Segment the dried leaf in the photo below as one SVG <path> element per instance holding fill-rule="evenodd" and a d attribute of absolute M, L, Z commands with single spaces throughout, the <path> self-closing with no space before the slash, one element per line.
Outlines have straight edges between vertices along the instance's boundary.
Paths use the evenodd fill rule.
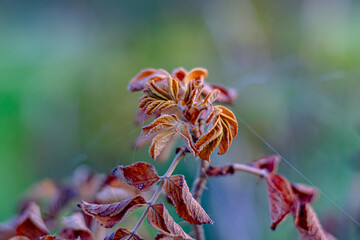
<path fill-rule="evenodd" d="M 149 151 L 150 156 L 154 159 L 155 159 L 159 156 L 161 152 L 165 147 L 167 143 L 171 140 L 171 138 L 176 132 L 172 130 L 167 130 L 160 133 L 156 136 L 154 138 L 152 141 Z"/>
<path fill-rule="evenodd" d="M 212 153 L 220 143 L 222 138 L 220 137 L 219 137 L 212 141 L 204 147 L 203 148 L 200 152 L 198 156 L 202 159 L 207 161 L 210 162 L 210 156 Z"/>
<path fill-rule="evenodd" d="M 65 227 L 60 231 L 59 236 L 62 238 L 70 240 L 76 240 L 79 236 L 81 240 L 93 240 L 94 238 L 93 234 L 92 233 L 88 227 L 86 226 L 84 218 L 82 214 L 80 213 L 76 213 L 72 215 L 72 216 L 64 218 L 64 223 Z"/>
<path fill-rule="evenodd" d="M 151 189 L 156 183 L 160 181 L 161 178 L 158 175 L 156 171 L 154 166 L 148 163 L 144 162 L 138 162 L 125 167 L 121 166 L 120 166 L 116 168 L 117 170 L 115 173 L 116 176 L 127 183 L 130 184 L 143 191 L 147 191 Z"/>
<path fill-rule="evenodd" d="M 164 189 L 166 194 L 172 201 L 176 208 L 178 216 L 191 223 L 192 224 L 198 224 L 196 225 L 213 223 L 213 222 L 201 206 L 193 197 L 189 190 L 188 186 L 183 175 L 174 175 L 165 179 L 165 187 Z"/>
<path fill-rule="evenodd" d="M 147 218 L 150 225 L 156 229 L 167 235 L 171 237 L 180 237 L 186 240 L 190 240 L 194 239 L 192 238 L 183 231 L 181 227 L 177 224 L 169 214 L 163 203 L 158 203 L 151 206 L 151 207 L 149 211 L 148 216 Z"/>
<path fill-rule="evenodd" d="M 300 203 L 298 206 L 296 213 L 295 220 L 295 224 L 297 228 L 301 235 L 301 239 L 304 240 L 331 240 L 335 239 L 333 236 L 325 232 L 320 224 L 315 212 L 314 211 L 308 203 Z"/>
<path fill-rule="evenodd" d="M 234 113 L 227 108 L 220 105 L 216 106 L 215 107 L 222 110 L 220 114 L 221 118 L 225 121 L 229 122 L 232 139 L 234 139 L 236 136 L 238 132 L 238 124 L 235 116 Z"/>
<path fill-rule="evenodd" d="M 260 169 L 265 169 L 270 173 L 274 173 L 277 171 L 278 165 L 280 161 L 280 157 L 277 155 L 272 155 L 268 156 L 263 156 L 256 160 L 255 160 L 249 164 Z"/>
<path fill-rule="evenodd" d="M 178 119 L 176 115 L 171 115 L 165 114 L 157 118 L 151 123 L 148 125 L 143 127 L 141 135 L 144 136 L 145 136 L 159 132 L 166 130 L 172 129 L 177 125 Z"/>
<path fill-rule="evenodd" d="M 287 179 L 277 174 L 270 174 L 266 178 L 267 187 L 269 200 L 270 209 L 271 229 L 275 230 L 276 226 L 290 213 L 291 209 L 294 199 L 294 194 L 292 190 L 291 186 Z"/>
<path fill-rule="evenodd" d="M 177 129 L 176 129 L 178 134 L 182 137 L 187 148 L 192 154 L 194 157 L 198 152 L 192 139 L 189 128 L 187 124 L 182 122 L 183 123 L 178 124 Z"/>
<path fill-rule="evenodd" d="M 158 70 L 149 68 L 150 69 L 145 69 L 143 70 L 139 73 L 131 80 L 127 89 L 133 92 L 135 91 L 139 91 L 143 90 L 145 85 L 148 81 L 154 77 L 158 77 L 163 78 L 167 77 L 169 75 L 165 70 L 159 69 Z"/>
<path fill-rule="evenodd" d="M 31 239 L 25 236 L 15 236 L 13 237 L 12 237 L 6 240 L 31 240 Z"/>
<path fill-rule="evenodd" d="M 221 86 L 217 85 L 213 85 L 207 84 L 205 82 L 204 87 L 202 94 L 204 96 L 208 95 L 210 93 L 215 90 L 215 89 L 220 91 L 219 95 L 216 100 L 218 102 L 224 104 L 233 104 L 236 98 L 236 94 L 237 95 L 235 90 L 230 88 L 225 88 Z"/>
<path fill-rule="evenodd" d="M 204 81 L 208 74 L 207 70 L 203 68 L 194 68 L 187 74 L 183 81 L 185 85 L 189 84 L 190 82 L 190 80 L 197 80 Z"/>
<path fill-rule="evenodd" d="M 207 170 L 206 171 L 207 176 L 220 176 L 231 175 L 235 173 L 235 169 L 234 169 L 233 165 L 226 165 L 224 166 L 209 166 Z"/>
<path fill-rule="evenodd" d="M 180 67 L 178 68 L 173 70 L 172 74 L 171 74 L 172 76 L 177 78 L 178 80 L 183 81 L 186 75 L 187 75 L 187 71 L 184 68 Z"/>
<path fill-rule="evenodd" d="M 136 209 L 146 204 L 146 202 L 143 197 L 139 196 L 135 197 L 121 202 L 109 204 L 93 204 L 83 201 L 79 206 L 83 211 L 85 213 L 91 216 L 97 220 L 99 224 L 107 228 L 110 228 L 125 218 Z"/>
<path fill-rule="evenodd" d="M 209 145 L 209 143 L 219 138 L 221 139 L 223 132 L 222 133 L 222 128 L 220 123 L 221 119 L 218 117 L 214 123 L 207 132 L 202 135 L 197 141 L 196 144 L 196 148 L 201 151 L 202 149 L 208 145 Z"/>
<path fill-rule="evenodd" d="M 104 239 L 105 240 L 144 240 L 138 236 L 139 235 L 133 234 L 132 233 L 132 232 L 127 229 L 123 228 L 119 228 L 119 229 L 115 231 Z M 130 238 L 128 237 L 131 236 Z"/>
<path fill-rule="evenodd" d="M 40 210 L 38 206 L 33 202 L 31 202 L 28 206 L 24 213 L 20 216 L 18 220 L 18 224 L 16 228 L 16 234 L 19 235 L 23 235 L 31 239 L 31 240 L 36 239 L 37 240 L 42 236 L 48 235 L 50 233 L 49 232 L 41 216 Z"/>
<path fill-rule="evenodd" d="M 302 184 L 296 183 L 298 184 L 291 184 L 293 192 L 298 200 L 303 203 L 311 203 L 317 197 L 317 193 L 318 194 L 316 189 L 310 186 Z"/>
<path fill-rule="evenodd" d="M 7 240 L 12 237 L 16 235 L 16 224 L 15 220 L 9 220 L 11 221 L 4 222 L 0 224 L 0 240 Z"/>

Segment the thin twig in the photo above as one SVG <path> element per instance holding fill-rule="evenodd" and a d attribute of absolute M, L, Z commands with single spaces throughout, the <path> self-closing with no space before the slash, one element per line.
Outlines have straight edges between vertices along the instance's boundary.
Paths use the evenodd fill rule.
<path fill-rule="evenodd" d="M 186 152 L 185 150 L 180 150 L 175 157 L 172 163 L 165 174 L 162 177 L 162 179 L 159 185 L 159 186 L 152 197 L 150 201 L 146 202 L 148 203 L 148 205 L 138 222 L 132 231 L 132 233 L 129 237 L 128 239 L 130 239 L 136 233 L 143 223 L 149 211 L 152 206 L 157 200 L 159 196 L 160 195 L 165 183 L 165 179 L 169 177 L 173 172 L 178 164 L 182 157 L 185 156 Z"/>
<path fill-rule="evenodd" d="M 268 173 L 265 169 L 261 169 L 247 165 L 243 164 L 235 163 L 236 164 L 232 164 L 233 168 L 237 171 L 241 171 L 250 173 L 263 177 L 265 177 Z"/>

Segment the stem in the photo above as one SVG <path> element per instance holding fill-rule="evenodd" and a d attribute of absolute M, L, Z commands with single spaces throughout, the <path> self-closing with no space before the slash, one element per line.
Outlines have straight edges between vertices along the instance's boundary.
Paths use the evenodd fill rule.
<path fill-rule="evenodd" d="M 250 173 L 263 177 L 267 176 L 268 172 L 264 169 L 260 169 L 255 167 L 252 167 L 248 165 L 235 163 L 236 164 L 232 164 L 233 168 L 237 171 L 241 171 Z"/>
<path fill-rule="evenodd" d="M 152 197 L 150 201 L 146 202 L 148 203 L 148 205 L 138 222 L 132 231 L 132 233 L 129 237 L 128 239 L 132 237 L 136 233 L 143 223 L 149 211 L 152 206 L 157 200 L 159 196 L 160 195 L 165 183 L 165 179 L 171 176 L 177 165 L 183 156 L 185 156 L 185 150 L 180 150 L 175 157 L 172 163 L 168 169 L 164 176 L 162 176 L 162 179 L 159 185 L 159 186 Z"/>
<path fill-rule="evenodd" d="M 192 194 L 195 200 L 200 204 L 203 191 L 206 185 L 207 179 L 206 171 L 210 163 L 204 160 L 200 160 L 200 162 L 198 170 L 197 177 L 193 184 L 192 189 Z M 194 231 L 195 239 L 200 240 L 205 240 L 205 236 L 203 226 L 201 225 L 192 225 Z"/>

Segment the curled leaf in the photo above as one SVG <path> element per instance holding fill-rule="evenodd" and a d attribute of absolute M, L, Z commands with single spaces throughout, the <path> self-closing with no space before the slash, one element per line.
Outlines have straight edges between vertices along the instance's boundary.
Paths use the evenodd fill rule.
<path fill-rule="evenodd" d="M 197 80 L 204 81 L 208 74 L 208 71 L 204 68 L 195 68 L 191 70 L 190 70 L 188 74 L 185 77 L 183 81 L 185 85 L 189 84 L 190 80 Z"/>
<path fill-rule="evenodd" d="M 218 85 L 214 85 L 206 84 L 205 82 L 204 88 L 202 94 L 203 95 L 205 96 L 215 90 L 219 90 L 219 95 L 216 100 L 218 102 L 224 104 L 233 104 L 236 98 L 236 94 L 237 95 L 235 90 L 230 88 L 226 88 Z"/>
<path fill-rule="evenodd" d="M 190 240 L 194 239 L 192 238 L 183 231 L 181 227 L 177 224 L 169 214 L 163 203 L 158 203 L 151 206 L 151 207 L 149 211 L 148 216 L 147 218 L 150 225 L 164 234 L 165 234 L 170 237 L 180 237 L 185 240 Z"/>
<path fill-rule="evenodd" d="M 293 191 L 298 201 L 302 202 L 303 203 L 311 203 L 317 197 L 317 193 L 318 194 L 316 189 L 310 186 L 302 184 L 297 183 L 295 184 L 291 184 L 292 188 Z"/>
<path fill-rule="evenodd" d="M 168 76 L 169 75 L 165 70 L 159 69 L 158 70 L 149 68 L 150 69 L 145 69 L 140 72 L 132 79 L 131 80 L 127 89 L 133 92 L 135 91 L 139 91 L 143 90 L 146 83 L 152 78 L 157 77 L 164 78 Z"/>
<path fill-rule="evenodd" d="M 63 219 L 65 227 L 60 231 L 59 236 L 62 238 L 70 240 L 74 240 L 78 238 L 82 240 L 93 240 L 94 238 L 93 234 L 87 226 L 86 226 L 84 218 L 82 214 L 80 213 L 76 213 L 71 216 Z"/>
<path fill-rule="evenodd" d="M 292 190 L 291 186 L 287 179 L 280 175 L 276 174 L 270 174 L 265 178 L 266 180 L 268 193 L 270 209 L 271 229 L 275 230 L 276 226 L 290 213 L 291 209 L 294 199 L 294 194 Z"/>
<path fill-rule="evenodd" d="M 138 162 L 125 167 L 121 166 L 120 166 L 115 169 L 116 170 L 114 174 L 127 183 L 130 184 L 143 191 L 147 191 L 151 189 L 159 180 L 160 182 L 160 178 L 157 173 L 154 166 L 148 163 L 144 162 Z"/>
<path fill-rule="evenodd" d="M 103 239 L 106 240 L 144 240 L 138 236 L 139 235 L 133 234 L 132 233 L 132 232 L 127 229 L 123 228 L 119 228 L 119 229 L 115 231 Z"/>
<path fill-rule="evenodd" d="M 176 132 L 171 130 L 167 130 L 160 133 L 157 136 L 156 135 L 152 141 L 149 151 L 150 156 L 154 159 L 156 159 L 160 154 L 165 147 L 167 143 L 171 140 L 171 138 Z"/>
<path fill-rule="evenodd" d="M 110 228 L 125 218 L 136 209 L 147 203 L 142 196 L 137 196 L 130 199 L 121 202 L 109 204 L 93 204 L 83 201 L 79 206 L 83 211 L 85 213 L 91 216 L 97 220 L 99 224 L 107 228 Z"/>
<path fill-rule="evenodd" d="M 20 216 L 18 220 L 18 224 L 16 228 L 16 234 L 25 236 L 31 239 L 32 240 L 38 239 L 42 236 L 48 235 L 50 233 L 49 232 L 41 216 L 40 210 L 38 206 L 33 202 L 31 202 L 28 206 L 24 213 Z"/>
<path fill-rule="evenodd" d="M 298 205 L 298 206 L 295 217 L 295 224 L 298 230 L 301 235 L 301 240 L 336 240 L 333 236 L 328 233 L 324 231 L 316 215 L 316 214 L 312 208 L 309 203 L 302 203 Z"/>
<path fill-rule="evenodd" d="M 192 224 L 198 224 L 196 225 L 213 223 L 213 222 L 201 206 L 193 197 L 189 190 L 188 186 L 183 175 L 174 175 L 165 179 L 165 187 L 164 189 L 166 194 L 172 201 L 176 208 L 178 216 L 182 218 Z"/>
<path fill-rule="evenodd" d="M 255 160 L 249 164 L 260 169 L 265 169 L 270 173 L 274 173 L 277 171 L 278 165 L 280 161 L 280 157 L 277 155 L 272 155 L 268 156 L 263 156 L 256 160 Z"/>

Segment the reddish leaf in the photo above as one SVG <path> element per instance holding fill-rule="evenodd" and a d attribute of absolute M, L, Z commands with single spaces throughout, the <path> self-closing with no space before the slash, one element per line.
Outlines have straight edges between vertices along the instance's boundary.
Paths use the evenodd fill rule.
<path fill-rule="evenodd" d="M 233 165 L 227 165 L 223 166 L 209 166 L 207 170 L 206 169 L 206 174 L 209 176 L 218 176 L 231 175 L 235 173 L 235 169 L 234 169 Z"/>
<path fill-rule="evenodd" d="M 154 166 L 148 163 L 144 162 L 138 162 L 125 167 L 121 166 L 118 166 L 113 173 L 117 176 L 122 180 L 129 184 L 130 184 L 143 191 L 147 191 L 151 189 L 156 183 L 160 181 L 161 178 L 158 175 L 156 171 Z"/>
<path fill-rule="evenodd" d="M 13 237 L 12 237 L 6 240 L 29 240 L 31 239 L 25 236 L 15 236 Z"/>
<path fill-rule="evenodd" d="M 93 234 L 92 233 L 88 227 L 86 226 L 83 215 L 80 213 L 76 213 L 72 215 L 72 216 L 64 218 L 64 222 L 65 228 L 62 229 L 59 234 L 60 237 L 63 238 L 70 240 L 76 240 L 79 236 L 81 240 L 93 240 L 94 238 Z"/>
<path fill-rule="evenodd" d="M 119 229 L 115 231 L 104 239 L 105 240 L 144 240 L 138 236 L 139 235 L 133 234 L 133 236 L 130 230 L 123 228 L 119 228 Z M 131 236 L 130 238 L 128 237 Z"/>
<path fill-rule="evenodd" d="M 31 239 L 37 240 L 42 236 L 48 235 L 50 233 L 49 232 L 41 216 L 40 210 L 39 208 L 35 203 L 31 202 L 28 206 L 24 213 L 20 216 L 18 220 L 18 224 L 16 230 L 16 234 L 18 235 L 22 235 L 26 236 Z"/>
<path fill-rule="evenodd" d="M 255 160 L 249 164 L 260 169 L 265 169 L 270 173 L 274 173 L 277 171 L 278 165 L 280 161 L 280 157 L 276 155 L 272 155 L 268 156 L 263 156 L 256 160 Z"/>
<path fill-rule="evenodd" d="M 270 173 L 266 178 L 267 188 L 268 192 L 270 209 L 271 229 L 275 230 L 276 226 L 290 213 L 291 209 L 294 199 L 294 194 L 292 190 L 291 186 L 287 179 L 279 175 Z"/>
<path fill-rule="evenodd" d="M 176 208 L 178 216 L 191 223 L 192 224 L 208 224 L 213 222 L 201 206 L 193 197 L 189 190 L 188 186 L 183 175 L 175 175 L 165 179 L 165 192 L 171 199 Z"/>
<path fill-rule="evenodd" d="M 296 213 L 295 220 L 295 224 L 297 228 L 301 235 L 301 239 L 304 240 L 335 240 L 335 238 L 331 235 L 330 234 L 325 232 L 320 224 L 315 212 L 314 211 L 311 207 L 309 203 L 300 203 L 298 206 Z"/>
<path fill-rule="evenodd" d="M 311 203 L 317 196 L 317 191 L 315 188 L 302 184 L 291 184 L 292 188 L 293 191 L 298 200 L 303 203 Z"/>
<path fill-rule="evenodd" d="M 120 202 L 111 204 L 91 204 L 84 201 L 78 206 L 86 213 L 91 216 L 97 220 L 99 224 L 107 228 L 110 228 L 125 218 L 136 209 L 146 204 L 146 202 L 143 197 L 139 196 Z"/>
<path fill-rule="evenodd" d="M 13 220 L 9 220 L 11 221 L 4 222 L 0 224 L 0 240 L 6 240 L 16 235 L 16 222 Z"/>
<path fill-rule="evenodd" d="M 159 203 L 152 205 L 149 211 L 148 216 L 147 218 L 150 225 L 168 236 L 173 237 L 180 237 L 183 239 L 187 240 L 191 240 L 192 238 L 183 231 L 181 227 L 177 224 L 169 214 L 163 203 Z"/>
<path fill-rule="evenodd" d="M 203 95 L 205 96 L 216 89 L 217 90 L 221 91 L 220 92 L 219 96 L 217 98 L 217 102 L 227 104 L 233 104 L 234 100 L 236 99 L 236 95 L 237 95 L 235 90 L 230 88 L 225 88 L 221 86 L 217 85 L 213 85 L 207 84 L 205 82 L 204 88 L 202 94 Z"/>
<path fill-rule="evenodd" d="M 158 70 L 154 69 L 144 69 L 139 73 L 131 80 L 127 89 L 133 92 L 135 91 L 139 91 L 143 90 L 145 85 L 151 78 L 158 77 L 164 78 L 168 76 L 169 75 L 165 70 L 159 69 Z"/>

